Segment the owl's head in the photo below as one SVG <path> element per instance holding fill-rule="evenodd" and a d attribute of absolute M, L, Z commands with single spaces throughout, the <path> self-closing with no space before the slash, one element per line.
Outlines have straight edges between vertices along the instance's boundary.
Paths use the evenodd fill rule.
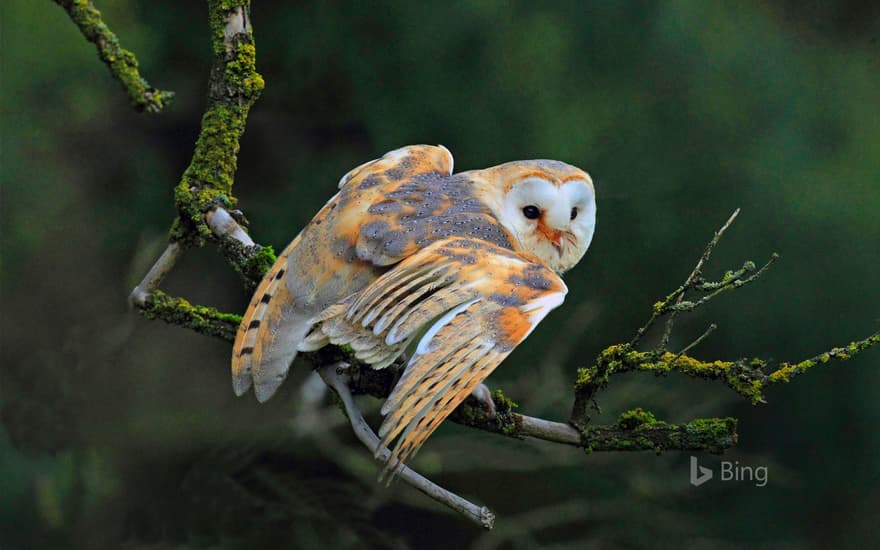
<path fill-rule="evenodd" d="M 595 195 L 592 180 L 583 170 L 562 162 L 550 160 L 513 161 L 478 172 L 485 183 L 480 186 L 483 198 L 500 222 L 515 239 L 514 245 L 521 251 L 533 254 L 556 272 L 562 273 L 573 267 L 583 257 L 593 237 L 596 217 Z"/>

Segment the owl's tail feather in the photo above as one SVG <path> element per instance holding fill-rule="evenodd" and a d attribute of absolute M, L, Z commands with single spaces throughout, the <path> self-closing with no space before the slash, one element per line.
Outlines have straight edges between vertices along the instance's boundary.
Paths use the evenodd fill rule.
<path fill-rule="evenodd" d="M 233 348 L 232 364 L 233 388 L 236 395 L 242 396 L 253 385 L 257 399 L 262 402 L 270 398 L 286 377 L 288 370 L 296 355 L 298 345 L 305 337 L 311 328 L 310 315 L 294 311 L 294 300 L 285 283 L 289 253 L 299 243 L 297 238 L 280 256 L 258 286 L 240 324 Z"/>

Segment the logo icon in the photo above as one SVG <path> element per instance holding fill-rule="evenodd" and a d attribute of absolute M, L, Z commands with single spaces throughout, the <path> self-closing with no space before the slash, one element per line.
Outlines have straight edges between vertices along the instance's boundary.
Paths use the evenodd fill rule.
<path fill-rule="evenodd" d="M 712 469 L 698 465 L 698 458 L 694 456 L 690 456 L 690 482 L 693 486 L 698 487 L 712 479 L 713 474 Z"/>

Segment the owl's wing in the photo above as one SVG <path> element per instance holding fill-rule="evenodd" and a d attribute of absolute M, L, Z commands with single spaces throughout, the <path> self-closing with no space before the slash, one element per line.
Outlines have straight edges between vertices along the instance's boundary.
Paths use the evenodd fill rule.
<path fill-rule="evenodd" d="M 447 175 L 451 174 L 453 170 L 453 158 L 451 153 L 444 145 L 411 145 L 388 152 L 380 158 L 362 164 L 351 170 L 341 178 L 338 185 L 340 189 L 350 184 L 362 185 L 366 188 L 373 187 L 387 181 L 397 181 L 404 177 L 435 172 Z"/>
<path fill-rule="evenodd" d="M 510 248 L 510 237 L 478 195 L 477 188 L 467 174 L 452 175 L 453 159 L 448 150 L 441 146 L 414 145 L 398 149 L 353 170 L 340 181 L 341 206 L 333 221 L 340 237 L 351 247 L 351 254 L 358 259 L 379 267 L 393 265 L 435 241 L 462 234 L 462 228 L 467 228 L 467 235 Z"/>
<path fill-rule="evenodd" d="M 242 396 L 253 384 L 258 400 L 263 401 L 271 397 L 284 379 L 302 341 L 311 328 L 309 321 L 316 312 L 362 288 L 375 278 L 374 265 L 388 265 L 391 248 L 398 254 L 397 261 L 410 250 L 412 239 L 402 239 L 398 233 L 376 231 L 381 227 L 375 223 L 363 231 L 363 227 L 382 217 L 383 206 L 376 207 L 378 214 L 368 211 L 371 205 L 382 202 L 389 189 L 418 176 L 451 174 L 454 159 L 444 146 L 412 145 L 392 151 L 349 172 L 340 181 L 340 190 L 318 213 L 298 237 L 288 245 L 259 285 L 243 317 L 233 348 L 232 368 L 234 392 Z M 377 239 L 389 245 L 374 249 Z M 363 258 L 356 254 L 356 248 L 365 250 Z M 384 228 L 393 224 L 386 222 Z"/>
<path fill-rule="evenodd" d="M 363 290 L 342 303 L 331 307 L 318 319 L 320 334 L 316 331 L 308 338 L 351 346 L 359 358 L 379 368 L 388 365 L 410 341 L 421 335 L 403 375 L 382 408 L 385 419 L 380 429 L 381 449 L 387 448 L 396 438 L 397 443 L 386 466 L 386 472 L 395 470 L 413 455 L 436 428 L 502 361 L 552 309 L 561 304 L 567 290 L 560 277 L 541 263 L 485 241 L 457 237 L 436 242 L 403 261 Z"/>

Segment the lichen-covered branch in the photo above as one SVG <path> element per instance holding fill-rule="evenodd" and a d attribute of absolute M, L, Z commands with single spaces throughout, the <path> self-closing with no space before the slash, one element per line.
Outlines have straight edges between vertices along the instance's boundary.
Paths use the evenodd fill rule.
<path fill-rule="evenodd" d="M 575 388 L 575 401 L 570 421 L 585 427 L 589 422 L 588 408 L 596 393 L 607 386 L 612 374 L 637 371 L 649 372 L 662 377 L 672 372 L 679 372 L 692 377 L 720 381 L 754 404 L 765 402 L 764 391 L 771 385 L 787 381 L 817 365 L 834 361 L 843 361 L 880 342 L 880 333 L 875 333 L 867 338 L 851 343 L 845 347 L 835 348 L 809 359 L 796 363 L 780 363 L 774 368 L 765 360 L 758 358 L 739 359 L 734 361 L 702 361 L 687 355 L 668 352 L 634 350 L 629 344 L 612 345 L 600 352 L 594 365 L 579 370 Z"/>
<path fill-rule="evenodd" d="M 264 86 L 264 82 L 255 65 L 256 54 L 249 14 L 249 1 L 208 0 L 212 50 L 214 55 L 208 87 L 207 102 L 193 156 L 174 192 L 179 216 L 173 225 L 170 236 L 171 240 L 198 246 L 215 236 L 204 217 L 216 206 L 231 207 L 235 201 L 232 192 L 240 138 L 244 130 L 249 110 L 258 98 Z"/>
<path fill-rule="evenodd" d="M 252 290 L 275 260 L 273 249 L 255 244 L 243 227 L 247 223 L 240 212 L 227 210 L 235 203 L 232 191 L 240 140 L 250 108 L 258 98 L 265 84 L 255 68 L 255 50 L 249 14 L 250 0 L 207 0 L 213 58 L 208 87 L 207 104 L 192 158 L 174 192 L 178 213 L 169 235 L 170 245 L 131 294 L 131 302 L 147 317 L 181 325 L 201 333 L 233 340 L 236 328 L 229 329 L 230 316 L 204 306 L 194 306 L 181 299 L 172 299 L 158 292 L 158 287 L 178 256 L 188 247 L 202 245 L 209 240 L 216 242 L 223 255 L 241 276 L 247 289 Z M 174 249 L 175 254 L 170 258 L 168 251 Z"/>
<path fill-rule="evenodd" d="M 173 100 L 174 92 L 159 90 L 151 86 L 139 73 L 137 59 L 131 51 L 122 48 L 117 37 L 103 21 L 100 11 L 96 9 L 90 0 L 53 0 L 65 9 L 87 40 L 95 44 L 99 57 L 108 67 L 114 78 L 120 82 L 127 94 L 133 107 L 138 111 L 159 112 Z"/>
<path fill-rule="evenodd" d="M 794 377 L 803 374 L 815 366 L 833 361 L 844 361 L 869 348 L 880 343 L 880 330 L 863 340 L 850 342 L 846 347 L 837 347 L 811 358 L 795 363 L 781 363 L 767 377 L 765 385 L 788 382 Z"/>
<path fill-rule="evenodd" d="M 720 453 L 734 445 L 737 440 L 737 421 L 732 418 L 719 418 L 697 419 L 685 424 L 675 424 L 656 419 L 652 413 L 638 408 L 623 413 L 614 425 L 591 425 L 582 430 L 575 429 L 572 425 L 523 415 L 499 405 L 500 391 L 496 391 L 493 396 L 501 413 L 492 418 L 475 403 L 469 402 L 462 405 L 451 418 L 461 424 L 510 437 L 521 438 L 527 437 L 581 448 L 588 452 L 633 451 L 651 451 L 658 452 L 666 450 Z"/>
<path fill-rule="evenodd" d="M 239 221 L 245 222 L 243 214 L 237 210 L 230 213 L 224 207 L 215 207 L 205 215 L 206 222 L 218 242 L 218 247 L 229 263 L 239 275 L 244 283 L 246 290 L 253 291 L 276 260 L 276 256 L 271 246 L 263 246 L 255 243 L 239 223 Z"/>
<path fill-rule="evenodd" d="M 720 454 L 737 443 L 737 420 L 731 417 L 719 418 L 696 419 L 684 424 L 672 424 L 655 418 L 653 413 L 637 408 L 621 414 L 616 425 L 606 426 L 590 426 L 584 431 L 585 447 L 587 451 L 658 451 L 669 450 Z"/>
<path fill-rule="evenodd" d="M 579 369 L 575 387 L 575 399 L 569 421 L 585 434 L 590 425 L 589 409 L 597 392 L 607 386 L 612 374 L 636 371 L 650 372 L 659 376 L 675 371 L 692 377 L 720 381 L 754 404 L 765 402 L 764 392 L 769 385 L 787 381 L 819 364 L 844 360 L 880 342 L 880 332 L 842 348 L 837 348 L 797 363 L 781 363 L 775 366 L 760 358 L 742 358 L 730 361 L 717 360 L 703 361 L 686 354 L 716 329 L 713 323 L 707 331 L 678 353 L 672 353 L 666 350 L 676 313 L 693 311 L 721 293 L 740 288 L 754 281 L 768 269 L 779 256 L 775 254 L 758 270 L 752 261 L 746 261 L 740 269 L 727 271 L 719 282 L 706 280 L 702 274 L 702 269 L 723 234 L 737 217 L 738 209 L 715 234 L 685 282 L 662 300 L 654 304 L 651 317 L 629 343 L 609 346 L 601 352 L 592 366 Z M 651 350 L 639 350 L 636 345 L 658 319 L 666 317 L 666 324 L 659 345 Z M 700 299 L 684 300 L 688 291 L 705 293 Z"/>
<path fill-rule="evenodd" d="M 737 439 L 736 420 L 731 418 L 696 419 L 686 424 L 674 424 L 656 419 L 652 413 L 637 408 L 622 414 L 616 424 L 590 426 L 580 431 L 569 424 L 529 416 L 514 412 L 517 406 L 498 389 L 492 395 L 496 410 L 495 416 L 490 416 L 476 399 L 468 399 L 450 416 L 451 420 L 462 425 L 513 438 L 532 438 L 581 448 L 589 452 L 612 451 L 660 451 L 667 450 L 721 452 L 735 444 Z M 380 398 L 386 398 L 394 387 L 401 364 L 377 371 L 347 355 L 347 351 L 334 348 L 319 351 L 308 355 L 310 361 L 317 366 L 343 361 L 351 365 L 347 371 L 348 384 L 353 394 L 365 394 Z"/>
<path fill-rule="evenodd" d="M 180 326 L 206 335 L 218 337 L 232 344 L 242 318 L 238 315 L 220 312 L 214 308 L 204 306 L 194 305 L 182 298 L 170 296 L 159 290 L 155 290 L 146 297 L 143 304 L 139 306 L 139 310 L 147 319 L 160 319 L 168 323 Z"/>

